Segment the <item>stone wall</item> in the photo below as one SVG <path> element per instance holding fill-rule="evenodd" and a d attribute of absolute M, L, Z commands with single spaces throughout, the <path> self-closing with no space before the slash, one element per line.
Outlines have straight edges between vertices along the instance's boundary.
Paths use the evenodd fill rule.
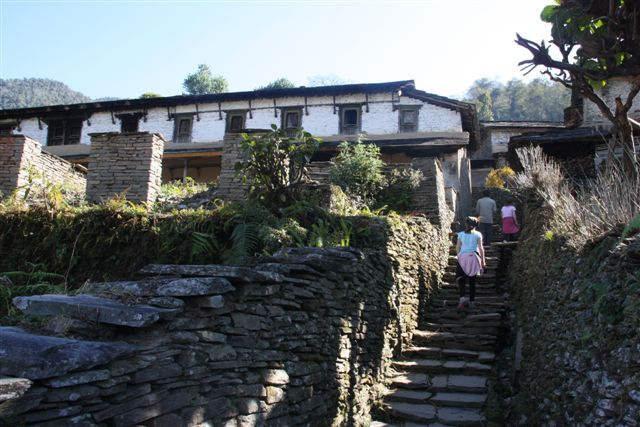
<path fill-rule="evenodd" d="M 229 200 L 236 201 L 240 201 L 245 200 L 247 196 L 246 191 L 246 187 L 236 175 L 235 164 L 244 160 L 244 155 L 240 147 L 240 141 L 242 141 L 241 134 L 232 134 L 228 133 L 224 135 L 223 146 L 223 150 L 221 162 L 221 169 L 218 181 L 218 195 Z"/>
<path fill-rule="evenodd" d="M 84 173 L 75 170 L 72 164 L 56 156 L 42 151 L 41 144 L 27 137 L 20 135 L 0 137 L 0 193 L 7 195 L 20 188 L 25 189 L 29 183 L 47 186 L 53 184 L 62 186 L 67 189 L 76 191 L 85 189 L 86 181 Z"/>
<path fill-rule="evenodd" d="M 579 252 L 564 246 L 560 236 L 543 237 L 553 212 L 546 212 L 536 201 L 528 200 L 526 209 L 530 214 L 514 256 L 511 275 L 512 294 L 519 326 L 516 364 L 519 392 L 513 401 L 512 420 L 515 425 L 637 426 L 640 419 L 640 313 L 639 277 L 640 265 L 640 235 L 624 238 L 614 232 L 593 242 Z"/>
<path fill-rule="evenodd" d="M 415 169 L 422 171 L 424 178 L 420 186 L 414 193 L 414 203 L 421 211 L 425 212 L 430 219 L 434 224 L 438 224 L 448 230 L 453 220 L 453 212 L 447 205 L 444 175 L 442 169 L 442 163 L 436 158 L 425 158 L 413 158 L 411 166 Z"/>
<path fill-rule="evenodd" d="M 98 202 L 123 194 L 129 201 L 150 203 L 154 202 L 159 191 L 161 183 L 163 150 L 165 142 L 161 135 L 143 132 L 135 133 L 115 133 L 98 133 L 92 134 L 90 159 L 87 180 L 87 199 L 92 202 Z"/>
<path fill-rule="evenodd" d="M 430 225 L 424 217 L 370 224 L 384 239 L 380 249 L 364 252 L 348 248 L 303 248 L 283 250 L 272 257 L 252 259 L 251 268 L 215 265 L 203 266 L 151 265 L 141 271 L 148 277 L 134 282 L 93 283 L 84 288 L 93 295 L 18 297 L 13 303 L 27 314 L 50 316 L 47 329 L 59 337 L 47 337 L 11 328 L 0 328 L 3 362 L 0 367 L 0 392 L 0 417 L 11 425 L 66 426 L 70 425 L 149 426 L 315 426 L 368 425 L 370 406 L 382 393 L 391 358 L 410 342 L 419 314 L 447 262 L 448 242 L 446 232 Z"/>

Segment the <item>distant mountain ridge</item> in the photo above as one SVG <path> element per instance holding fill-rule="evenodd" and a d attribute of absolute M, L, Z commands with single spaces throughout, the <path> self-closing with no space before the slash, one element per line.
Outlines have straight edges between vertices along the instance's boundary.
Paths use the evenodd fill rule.
<path fill-rule="evenodd" d="M 0 79 L 0 109 L 11 109 L 35 107 L 53 105 L 70 104 L 88 102 L 92 102 L 91 98 L 77 91 L 72 90 L 65 84 L 55 80 L 40 78 L 25 78 L 23 79 Z"/>

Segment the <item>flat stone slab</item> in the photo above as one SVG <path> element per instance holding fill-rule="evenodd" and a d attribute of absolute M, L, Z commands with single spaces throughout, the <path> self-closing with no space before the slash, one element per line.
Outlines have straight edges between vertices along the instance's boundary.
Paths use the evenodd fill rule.
<path fill-rule="evenodd" d="M 165 278 L 147 279 L 139 281 L 123 281 L 96 283 L 89 284 L 87 288 L 90 293 L 96 293 L 104 295 L 115 294 L 121 294 L 139 296 L 170 297 L 215 295 L 227 293 L 236 290 L 227 279 L 219 277 L 198 277 L 196 278 Z"/>
<path fill-rule="evenodd" d="M 264 270 L 260 271 L 244 267 L 217 265 L 183 265 L 161 264 L 151 264 L 146 266 L 139 271 L 142 274 L 173 275 L 211 277 L 222 277 L 233 281 L 237 281 L 246 283 L 257 282 L 283 282 L 283 276 L 276 272 Z"/>
<path fill-rule="evenodd" d="M 183 310 L 179 309 L 167 309 L 144 305 L 130 306 L 110 299 L 86 295 L 69 296 L 65 295 L 37 295 L 33 296 L 14 297 L 13 304 L 23 312 L 33 315 L 64 315 L 93 322 L 133 327 L 145 327 L 154 323 L 161 319 L 170 319 Z"/>
<path fill-rule="evenodd" d="M 386 405 L 389 409 L 389 413 L 393 416 L 413 421 L 436 421 L 436 408 L 433 406 L 421 403 L 390 402 Z"/>
<path fill-rule="evenodd" d="M 437 417 L 440 422 L 457 426 L 480 426 L 484 425 L 485 417 L 479 409 L 469 409 L 446 407 L 442 407 L 437 409 Z"/>
<path fill-rule="evenodd" d="M 402 401 L 412 403 L 418 403 L 425 402 L 429 399 L 433 397 L 435 393 L 428 391 L 421 390 L 403 389 L 396 389 L 387 395 L 385 399 L 392 400 Z"/>
<path fill-rule="evenodd" d="M 26 378 L 30 380 L 55 377 L 63 375 L 70 371 L 78 369 L 86 369 L 96 366 L 105 364 L 118 357 L 135 352 L 137 347 L 121 342 L 109 342 L 83 341 L 71 339 L 31 334 L 19 328 L 11 327 L 0 327 L 0 361 L 0 375 Z"/>
<path fill-rule="evenodd" d="M 450 407 L 482 407 L 487 398 L 487 394 L 469 393 L 459 393 L 439 392 L 430 397 L 430 401 L 434 403 L 439 407 L 447 406 Z"/>
<path fill-rule="evenodd" d="M 0 377 L 0 402 L 16 398 L 22 395 L 31 387 L 32 383 L 29 379 L 24 378 L 6 377 Z"/>
<path fill-rule="evenodd" d="M 485 391 L 487 387 L 487 377 L 482 376 L 466 375 L 449 375 L 447 381 L 447 386 L 453 389 L 467 391 Z"/>

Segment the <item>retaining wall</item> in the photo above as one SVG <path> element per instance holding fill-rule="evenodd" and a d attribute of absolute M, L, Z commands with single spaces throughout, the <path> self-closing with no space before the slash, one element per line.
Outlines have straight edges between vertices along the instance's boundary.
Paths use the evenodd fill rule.
<path fill-rule="evenodd" d="M 30 184 L 46 185 L 55 184 L 74 191 L 84 191 L 86 184 L 85 174 L 75 169 L 72 164 L 58 157 L 43 151 L 39 143 L 22 135 L 0 136 L 0 193 L 7 195 L 16 190 L 24 192 Z"/>
<path fill-rule="evenodd" d="M 382 392 L 392 356 L 409 344 L 419 316 L 447 261 L 448 247 L 447 229 L 433 227 L 425 218 L 397 219 L 383 223 L 372 223 L 371 229 L 384 238 L 379 250 L 360 251 L 348 248 L 311 248 L 285 249 L 270 258 L 252 259 L 250 267 L 213 266 L 148 266 L 142 271 L 147 277 L 138 281 L 92 284 L 84 288 L 93 295 L 18 297 L 13 303 L 27 314 L 48 316 L 48 337 L 11 328 L 0 328 L 2 362 L 0 372 L 0 397 L 0 417 L 13 425 L 64 426 L 70 425 L 149 426 L 282 426 L 305 425 L 319 426 L 368 425 L 371 406 Z"/>

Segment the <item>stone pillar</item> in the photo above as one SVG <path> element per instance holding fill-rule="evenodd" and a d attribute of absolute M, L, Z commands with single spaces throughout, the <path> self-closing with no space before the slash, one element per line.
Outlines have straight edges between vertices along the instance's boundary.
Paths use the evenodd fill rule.
<path fill-rule="evenodd" d="M 246 187 L 236 175 L 235 167 L 236 163 L 243 160 L 243 154 L 240 148 L 241 134 L 225 134 L 223 141 L 223 152 L 221 162 L 221 169 L 218 184 L 218 195 L 225 199 L 235 201 L 241 201 L 246 199 Z"/>
<path fill-rule="evenodd" d="M 15 190 L 28 183 L 30 168 L 37 168 L 39 158 L 41 154 L 41 145 L 37 142 L 23 135 L 0 136 L 0 192 L 5 196 L 9 195 Z"/>
<path fill-rule="evenodd" d="M 138 203 L 142 202 L 151 203 L 155 201 L 161 185 L 162 167 L 162 160 L 165 141 L 161 134 L 144 132 L 134 133 L 95 133 L 91 134 L 91 148 L 87 181 L 87 199 L 92 202 L 99 202 L 123 193 L 126 199 Z"/>
<path fill-rule="evenodd" d="M 430 219 L 432 223 L 437 224 L 444 228 L 450 227 L 453 215 L 447 204 L 445 188 L 445 179 L 443 174 L 441 161 L 434 157 L 412 158 L 411 167 L 418 170 L 422 171 L 424 177 L 419 186 L 414 192 L 413 201 L 416 207 L 420 210 L 425 212 Z"/>

